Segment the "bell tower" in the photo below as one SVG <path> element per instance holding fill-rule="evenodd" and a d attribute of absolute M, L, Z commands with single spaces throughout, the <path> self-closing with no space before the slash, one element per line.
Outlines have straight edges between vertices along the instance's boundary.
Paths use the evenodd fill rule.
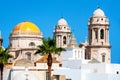
<path fill-rule="evenodd" d="M 110 63 L 110 49 L 111 47 L 109 41 L 109 23 L 108 19 L 105 15 L 103 11 L 104 10 L 102 10 L 98 7 L 94 12 L 92 17 L 89 19 L 88 26 L 88 33 L 89 45 L 87 47 L 86 54 L 86 58 L 90 59 L 94 59 L 93 58 L 102 63 Z"/>
<path fill-rule="evenodd" d="M 69 43 L 71 31 L 68 24 L 66 20 L 62 17 L 58 22 L 55 28 L 54 33 L 54 37 L 56 41 L 56 46 L 58 47 L 67 48 Z"/>

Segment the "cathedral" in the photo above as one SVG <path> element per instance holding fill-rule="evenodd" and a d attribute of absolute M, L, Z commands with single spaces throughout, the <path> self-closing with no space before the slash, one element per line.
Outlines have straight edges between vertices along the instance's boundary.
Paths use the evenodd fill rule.
<path fill-rule="evenodd" d="M 97 80 L 95 79 L 102 80 L 111 80 L 114 78 L 113 73 L 115 76 L 116 80 L 120 80 L 120 76 L 116 76 L 119 74 L 120 69 L 120 65 L 115 64 L 111 64 L 111 46 L 109 42 L 109 21 L 103 10 L 99 7 L 93 12 L 93 15 L 89 18 L 88 25 L 88 36 L 86 41 L 79 44 L 77 44 L 75 36 L 71 31 L 71 30 L 67 21 L 63 17 L 56 23 L 55 28 L 53 31 L 53 38 L 55 38 L 56 42 L 56 47 L 61 47 L 66 49 L 67 50 L 60 53 L 62 54 L 57 55 L 53 55 L 53 61 L 52 70 L 53 68 L 52 75 L 52 80 Z M 28 21 L 25 21 L 20 23 L 15 26 L 10 34 L 9 41 L 10 42 L 8 48 L 9 51 L 14 57 L 8 60 L 9 64 L 6 67 L 4 73 L 8 74 L 4 76 L 4 80 L 15 80 L 21 80 L 19 79 L 28 80 L 47 80 L 47 64 L 46 66 L 47 56 L 35 55 L 34 54 L 37 49 L 37 46 L 43 44 L 42 39 L 44 38 L 42 32 L 38 27 L 38 26 L 33 23 Z M 2 43 L 2 38 L 0 38 L 0 43 Z M 74 74 L 76 71 L 76 77 Z M 105 79 L 102 78 L 104 77 Z"/>
<path fill-rule="evenodd" d="M 105 14 L 104 13 L 100 8 L 97 8 L 93 13 L 93 15 L 89 18 L 88 25 L 88 39 L 87 41 L 82 43 L 79 46 L 77 43 L 74 34 L 72 34 L 71 30 L 67 22 L 63 17 L 59 20 L 58 21 L 56 25 L 55 24 L 55 29 L 53 33 L 54 37 L 56 41 L 56 47 L 69 48 L 80 48 L 84 46 L 85 48 L 85 50 L 83 54 L 85 55 L 84 58 L 87 59 L 95 59 L 101 63 L 110 63 L 110 49 L 111 47 L 109 41 L 109 21 Z M 28 21 L 24 21 L 16 25 L 12 31 L 9 38 L 10 41 L 8 49 L 9 49 L 10 54 L 11 54 L 15 57 L 11 59 L 9 59 L 9 63 L 14 63 L 18 60 L 23 59 L 29 60 L 33 62 L 34 62 L 41 58 L 42 57 L 38 55 L 34 55 L 35 51 L 37 50 L 37 46 L 42 44 L 43 35 L 38 26 L 33 23 Z M 1 41 L 0 39 L 1 43 L 2 43 L 2 38 Z"/>

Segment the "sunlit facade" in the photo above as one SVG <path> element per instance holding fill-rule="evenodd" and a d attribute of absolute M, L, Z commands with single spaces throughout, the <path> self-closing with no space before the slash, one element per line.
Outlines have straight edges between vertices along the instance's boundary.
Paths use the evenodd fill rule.
<path fill-rule="evenodd" d="M 105 14 L 103 10 L 99 8 L 97 8 L 93 13 L 88 22 L 88 41 L 86 38 L 85 42 L 81 42 L 80 45 L 78 45 L 74 34 L 72 33 L 67 21 L 63 17 L 59 19 L 57 23 L 53 32 L 54 37 L 56 41 L 56 47 L 61 47 L 66 49 L 66 51 L 64 51 L 57 55 L 53 55 L 52 76 L 52 80 L 120 80 L 120 65 L 118 64 L 111 64 L 111 46 L 109 42 L 109 21 Z M 3 80 L 47 80 L 48 73 L 47 70 L 47 55 L 41 56 L 43 55 L 34 55 L 35 51 L 37 50 L 37 46 L 43 44 L 42 39 L 43 39 L 43 35 L 38 26 L 31 22 L 27 21 L 23 22 L 22 22 L 15 26 L 11 33 L 9 39 L 10 39 L 9 48 L 8 46 L 9 52 L 15 57 L 10 59 L 9 60 L 9 64 L 5 66 Z M 0 38 L 0 43 L 2 43 L 2 38 Z M 78 34 L 82 36 L 83 35 L 78 33 Z"/>

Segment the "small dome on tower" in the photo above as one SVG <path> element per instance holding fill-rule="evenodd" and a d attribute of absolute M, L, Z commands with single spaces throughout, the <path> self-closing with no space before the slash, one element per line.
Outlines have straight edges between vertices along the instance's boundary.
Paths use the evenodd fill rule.
<path fill-rule="evenodd" d="M 57 26 L 58 25 L 68 25 L 66 20 L 63 18 L 61 18 L 58 22 Z"/>
<path fill-rule="evenodd" d="M 95 10 L 93 14 L 93 17 L 105 17 L 104 11 L 99 8 Z"/>

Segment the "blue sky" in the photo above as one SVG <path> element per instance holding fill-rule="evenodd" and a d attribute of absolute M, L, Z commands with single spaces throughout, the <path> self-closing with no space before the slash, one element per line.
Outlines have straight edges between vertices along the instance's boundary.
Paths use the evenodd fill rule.
<path fill-rule="evenodd" d="M 93 13 L 96 8 L 97 10 L 97 6 L 99 2 L 101 8 L 109 19 L 110 23 L 110 43 L 112 47 L 111 49 L 112 63 L 120 63 L 120 46 L 119 48 L 120 42 L 120 30 L 120 4 L 119 6 L 120 0 L 79 0 L 18 0 L 20 1 L 14 0 L 1 0 L 0 3 L 0 29 L 2 32 L 3 42 L 3 46 L 6 47 L 8 46 L 9 42 L 9 38 L 10 34 L 15 26 L 19 23 L 25 21 L 30 21 L 36 24 L 40 29 L 43 34 L 44 37 L 52 37 L 54 28 L 58 21 L 62 16 L 66 19 L 77 40 L 78 44 L 84 41 L 84 40 L 87 35 L 87 26 L 88 20 Z"/>

